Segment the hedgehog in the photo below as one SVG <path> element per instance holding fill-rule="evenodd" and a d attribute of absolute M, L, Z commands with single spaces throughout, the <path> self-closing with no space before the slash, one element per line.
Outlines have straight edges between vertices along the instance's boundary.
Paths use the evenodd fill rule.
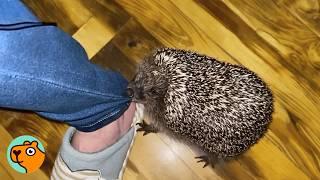
<path fill-rule="evenodd" d="M 204 162 L 204 167 L 210 164 L 213 167 L 220 160 L 225 160 L 234 158 L 247 150 L 259 140 L 264 135 L 267 130 L 272 118 L 273 106 L 273 96 L 271 91 L 265 82 L 253 72 L 242 66 L 230 64 L 192 51 L 169 48 L 162 48 L 156 50 L 144 59 L 142 63 L 138 66 L 136 76 L 129 82 L 128 89 L 128 93 L 133 95 L 133 101 L 144 104 L 146 116 L 150 119 L 149 125 L 144 121 L 137 124 L 141 127 L 137 131 L 144 131 L 144 134 L 162 132 L 171 138 L 183 143 L 201 150 L 204 155 L 197 156 L 198 162 Z"/>

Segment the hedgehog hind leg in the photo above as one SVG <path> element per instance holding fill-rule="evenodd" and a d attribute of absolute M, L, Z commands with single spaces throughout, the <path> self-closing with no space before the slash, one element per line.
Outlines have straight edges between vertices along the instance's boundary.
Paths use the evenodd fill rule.
<path fill-rule="evenodd" d="M 196 159 L 200 159 L 196 162 L 199 163 L 205 162 L 203 163 L 205 163 L 203 167 L 204 168 L 209 165 L 210 161 L 209 163 L 209 159 L 208 156 L 198 156 L 194 158 Z"/>
<path fill-rule="evenodd" d="M 205 162 L 203 163 L 205 163 L 203 167 L 204 168 L 209 165 L 210 165 L 213 169 L 218 160 L 216 157 L 217 156 L 207 155 L 201 155 L 203 156 L 198 156 L 194 158 L 196 159 L 200 159 L 196 162 L 199 163 Z"/>
<path fill-rule="evenodd" d="M 159 132 L 159 130 L 156 126 L 152 124 L 147 124 L 144 120 L 140 123 L 138 123 L 136 124 L 140 126 L 141 127 L 136 130 L 139 131 L 143 131 L 143 136 L 144 136 L 150 133 L 155 133 Z"/>

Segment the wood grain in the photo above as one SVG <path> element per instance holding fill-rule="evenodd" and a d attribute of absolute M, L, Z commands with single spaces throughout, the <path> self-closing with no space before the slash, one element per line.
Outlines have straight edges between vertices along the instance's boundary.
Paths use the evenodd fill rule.
<path fill-rule="evenodd" d="M 95 0 L 90 1 L 84 0 L 45 0 L 41 1 L 23 0 L 42 21 L 55 21 L 65 31 L 71 35 L 84 46 L 92 62 L 107 68 L 119 71 L 128 79 L 132 78 L 138 63 L 155 48 L 165 46 L 194 50 L 231 63 L 245 66 L 255 72 L 269 84 L 275 96 L 275 110 L 272 123 L 266 135 L 248 151 L 234 160 L 220 163 L 214 168 L 204 168 L 194 160 L 195 153 L 188 148 L 160 134 L 143 136 L 139 134 L 135 143 L 123 179 L 153 179 L 246 179 L 288 179 L 292 180 L 313 179 L 320 179 L 320 97 L 320 33 L 319 12 L 320 2 L 316 0 L 165 0 L 136 0 L 132 1 L 122 0 L 113 1 Z M 48 178 L 64 132 L 67 126 L 62 124 L 46 120 L 29 112 L 21 112 L 9 110 L 0 110 L 0 135 L 4 137 L 1 141 L 4 146 L 0 146 L 4 150 L 11 138 L 24 134 L 30 134 L 40 139 L 47 150 L 47 158 L 43 166 L 34 179 L 43 179 Z M 6 159 L 0 159 L 0 178 L 17 179 L 21 178 L 5 163 Z"/>
<path fill-rule="evenodd" d="M 320 2 L 317 0 L 293 0 L 295 1 L 289 0 L 274 0 L 275 4 L 276 2 L 278 6 L 281 6 L 281 8 L 288 9 L 290 13 L 298 19 L 304 24 L 319 37 L 320 37 L 320 22 L 319 24 L 320 16 Z"/>
<path fill-rule="evenodd" d="M 56 22 L 61 29 L 68 33 L 72 34 L 76 32 L 83 24 L 87 22 L 92 15 L 79 1 L 49 0 L 44 0 L 40 2 L 32 0 L 22 0 L 34 13 L 41 21 L 52 22 Z"/>

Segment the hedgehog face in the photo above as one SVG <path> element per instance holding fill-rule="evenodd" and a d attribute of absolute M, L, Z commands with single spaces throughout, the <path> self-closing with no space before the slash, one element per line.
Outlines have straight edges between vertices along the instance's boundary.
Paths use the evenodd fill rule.
<path fill-rule="evenodd" d="M 160 71 L 160 67 L 159 67 L 154 63 L 153 59 L 148 59 L 145 61 L 139 66 L 138 71 L 136 75 L 133 80 L 129 83 L 128 88 L 129 90 L 133 92 L 133 101 L 140 103 L 144 103 L 160 99 L 158 98 L 164 97 L 165 91 L 166 93 L 167 85 L 165 75 Z"/>
<path fill-rule="evenodd" d="M 133 101 L 143 103 L 141 102 L 145 101 L 144 89 L 144 85 L 145 81 L 143 77 L 143 75 L 140 71 L 140 73 L 136 74 L 132 81 L 130 83 L 129 81 L 128 89 L 130 89 L 132 91 Z"/>

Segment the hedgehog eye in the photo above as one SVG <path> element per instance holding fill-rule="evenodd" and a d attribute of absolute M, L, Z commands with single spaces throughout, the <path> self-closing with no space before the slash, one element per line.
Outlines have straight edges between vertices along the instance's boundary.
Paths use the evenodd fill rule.
<path fill-rule="evenodd" d="M 155 94 L 157 92 L 155 88 L 151 88 L 150 91 L 151 93 Z"/>
<path fill-rule="evenodd" d="M 33 156 L 35 153 L 36 152 L 34 148 L 30 147 L 26 149 L 26 154 L 29 156 Z"/>

